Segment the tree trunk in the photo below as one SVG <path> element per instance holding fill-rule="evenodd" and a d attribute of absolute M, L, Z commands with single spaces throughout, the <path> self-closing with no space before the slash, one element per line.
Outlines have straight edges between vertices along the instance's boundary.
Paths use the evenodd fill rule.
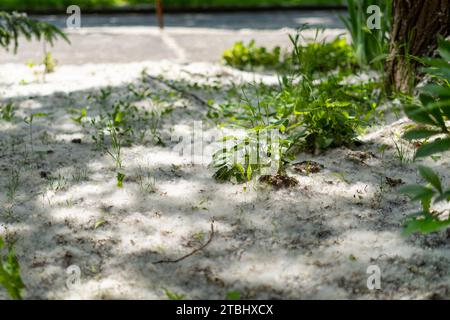
<path fill-rule="evenodd" d="M 418 63 L 410 58 L 415 57 L 431 56 L 436 48 L 438 35 L 447 36 L 450 32 L 450 0 L 393 0 L 392 16 L 393 16 L 390 45 L 390 54 L 385 66 L 386 76 L 385 81 L 385 85 L 388 92 L 392 90 L 405 93 L 410 93 L 418 79 L 417 73 Z"/>

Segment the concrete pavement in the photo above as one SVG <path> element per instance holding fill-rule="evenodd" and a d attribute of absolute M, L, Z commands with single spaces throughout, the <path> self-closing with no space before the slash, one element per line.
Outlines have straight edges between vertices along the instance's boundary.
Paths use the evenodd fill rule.
<path fill-rule="evenodd" d="M 156 25 L 156 18 L 152 15 L 82 15 L 82 28 L 77 30 L 67 30 L 71 41 L 71 46 L 59 40 L 53 48 L 48 48 L 60 64 L 117 63 L 137 62 L 151 60 L 156 61 L 164 59 L 182 62 L 219 61 L 222 52 L 237 41 L 249 41 L 254 38 L 258 44 L 269 47 L 278 46 L 287 47 L 290 43 L 287 35 L 307 23 L 310 30 L 305 33 L 312 38 L 315 33 L 315 28 L 326 28 L 326 36 L 333 37 L 344 32 L 338 13 L 318 11 L 307 12 L 301 11 L 275 12 L 208 14 L 166 14 L 166 28 L 161 32 Z M 0 63 L 24 63 L 28 60 L 41 61 L 43 54 L 43 45 L 39 43 L 22 41 L 17 55 L 0 51 Z M 64 28 L 66 16 L 40 16 L 39 19 L 53 23 Z"/>

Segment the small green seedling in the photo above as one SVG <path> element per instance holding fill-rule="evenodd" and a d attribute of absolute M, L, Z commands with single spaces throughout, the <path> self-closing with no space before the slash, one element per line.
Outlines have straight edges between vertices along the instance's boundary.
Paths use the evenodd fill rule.
<path fill-rule="evenodd" d="M 57 63 L 57 61 L 55 60 L 50 52 L 46 52 L 43 60 L 43 64 L 45 68 L 44 71 L 44 76 L 45 78 L 45 74 L 53 73 L 55 70 Z"/>
<path fill-rule="evenodd" d="M 70 119 L 76 123 L 81 125 L 83 121 L 83 119 L 87 117 L 87 110 L 88 109 L 84 108 L 80 110 L 75 109 L 71 111 L 74 113 L 75 113 L 76 116 Z"/>
<path fill-rule="evenodd" d="M 13 120 L 15 115 L 15 107 L 13 103 L 9 103 L 5 105 L 0 105 L 0 119 L 4 120 L 9 122 Z"/>
<path fill-rule="evenodd" d="M 20 275 L 20 266 L 14 251 L 13 245 L 9 245 L 6 255 L 3 255 L 3 249 L 5 245 L 4 241 L 0 236 L 0 285 L 5 288 L 12 299 L 18 300 L 22 300 L 22 292 L 25 287 Z"/>
<path fill-rule="evenodd" d="M 33 151 L 33 122 L 35 118 L 49 117 L 48 116 L 50 115 L 46 113 L 34 113 L 27 117 L 26 117 L 23 119 L 25 123 L 29 125 L 29 133 L 31 150 Z"/>
<path fill-rule="evenodd" d="M 10 178 L 6 187 L 6 192 L 7 198 L 10 203 L 14 202 L 15 196 L 17 192 L 19 184 L 19 179 L 20 175 L 18 170 L 12 169 L 10 174 Z"/>
<path fill-rule="evenodd" d="M 395 155 L 399 162 L 401 166 L 405 165 L 411 162 L 412 162 L 413 158 L 409 146 L 410 148 L 410 143 L 400 138 L 397 140 L 392 139 L 392 140 L 394 144 L 396 153 Z"/>
<path fill-rule="evenodd" d="M 112 128 L 111 132 L 111 136 L 112 148 L 107 150 L 107 153 L 112 157 L 115 162 L 117 170 L 122 168 L 122 159 L 121 154 L 122 146 L 122 142 L 116 129 Z"/>
<path fill-rule="evenodd" d="M 50 177 L 49 182 L 49 188 L 55 192 L 66 190 L 69 184 L 69 182 L 67 178 L 61 174 L 59 173 L 57 177 Z"/>
<path fill-rule="evenodd" d="M 226 296 L 226 300 L 239 300 L 241 299 L 241 295 L 239 291 L 231 291 L 227 292 Z"/>
<path fill-rule="evenodd" d="M 152 193 L 156 192 L 156 179 L 153 173 L 149 171 L 145 171 L 142 167 L 139 167 L 137 175 L 137 182 L 142 193 Z"/>
<path fill-rule="evenodd" d="M 89 179 L 88 169 L 76 167 L 73 172 L 72 175 L 72 180 L 78 183 L 82 181 L 88 181 Z"/>
<path fill-rule="evenodd" d="M 331 174 L 336 177 L 343 182 L 347 184 L 350 184 L 350 182 L 347 178 L 347 177 L 346 173 L 342 172 L 332 172 Z"/>
<path fill-rule="evenodd" d="M 163 288 L 164 291 L 166 295 L 169 300 L 182 300 L 186 297 L 184 296 L 186 295 L 178 294 L 172 292 L 167 289 Z"/>
<path fill-rule="evenodd" d="M 97 229 L 107 223 L 106 222 L 104 219 L 99 219 L 101 220 L 96 221 L 94 225 L 94 230 L 96 230 Z"/>
<path fill-rule="evenodd" d="M 121 188 L 123 187 L 123 183 L 125 176 L 126 175 L 120 172 L 118 172 L 117 175 L 117 185 L 120 189 Z"/>

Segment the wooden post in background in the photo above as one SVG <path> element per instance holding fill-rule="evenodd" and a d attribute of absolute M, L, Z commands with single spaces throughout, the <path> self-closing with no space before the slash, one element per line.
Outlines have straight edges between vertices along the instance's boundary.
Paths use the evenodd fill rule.
<path fill-rule="evenodd" d="M 156 0 L 156 10 L 158 22 L 160 29 L 163 29 L 164 27 L 164 20 L 163 13 L 162 0 Z"/>

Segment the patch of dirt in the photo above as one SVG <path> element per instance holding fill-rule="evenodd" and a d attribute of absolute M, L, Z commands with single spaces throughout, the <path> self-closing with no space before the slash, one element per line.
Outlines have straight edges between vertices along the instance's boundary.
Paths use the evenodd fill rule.
<path fill-rule="evenodd" d="M 298 180 L 292 177 L 282 174 L 277 174 L 275 175 L 269 175 L 261 176 L 259 179 L 260 182 L 268 184 L 272 186 L 276 189 L 286 188 L 290 188 L 294 187 L 298 185 Z"/>
<path fill-rule="evenodd" d="M 391 187 L 395 187 L 394 188 L 399 186 L 405 184 L 402 179 L 398 179 L 392 178 L 385 176 L 387 184 Z"/>
<path fill-rule="evenodd" d="M 323 165 L 319 163 L 314 161 L 308 160 L 309 161 L 304 161 L 297 163 L 293 164 L 293 169 L 301 174 L 306 175 L 318 173 L 325 167 Z"/>
<path fill-rule="evenodd" d="M 360 163 L 367 164 L 366 161 L 370 159 L 377 158 L 377 157 L 373 152 L 359 151 L 349 151 L 347 155 L 348 159 L 357 163 Z"/>

